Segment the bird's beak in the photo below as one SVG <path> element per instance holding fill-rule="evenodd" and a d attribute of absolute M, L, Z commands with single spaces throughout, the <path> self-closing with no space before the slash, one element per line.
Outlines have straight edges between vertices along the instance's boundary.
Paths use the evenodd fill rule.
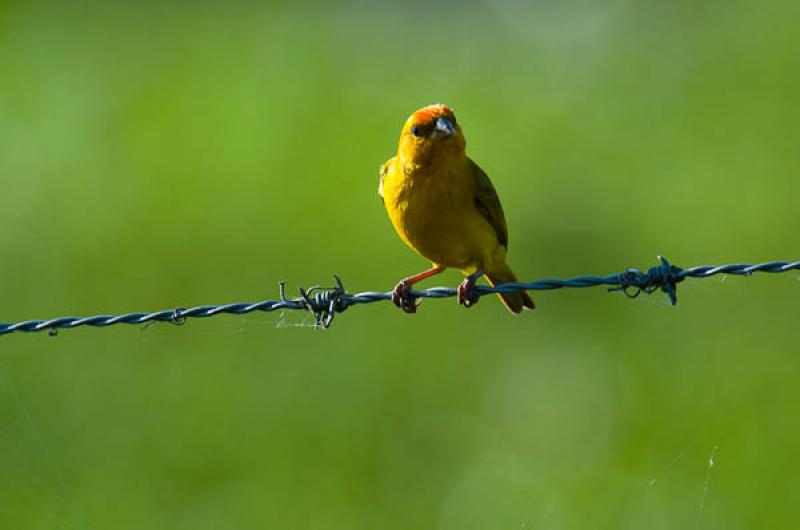
<path fill-rule="evenodd" d="M 450 136 L 454 135 L 456 131 L 455 127 L 453 123 L 449 118 L 445 117 L 440 117 L 436 120 L 435 127 L 433 133 L 433 137 L 440 136 Z"/>

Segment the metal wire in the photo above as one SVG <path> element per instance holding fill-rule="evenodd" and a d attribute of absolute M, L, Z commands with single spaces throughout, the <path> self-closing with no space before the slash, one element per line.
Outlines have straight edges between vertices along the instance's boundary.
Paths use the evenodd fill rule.
<path fill-rule="evenodd" d="M 279 310 L 307 310 L 313 314 L 318 327 L 326 328 L 330 326 L 336 314 L 344 312 L 349 306 L 376 302 L 391 299 L 391 292 L 369 291 L 348 295 L 339 277 L 335 275 L 336 285 L 332 287 L 315 286 L 307 289 L 299 288 L 300 297 L 286 299 L 284 285 L 280 283 L 280 299 L 248 303 L 234 303 L 222 305 L 205 305 L 188 308 L 178 308 L 152 312 L 135 312 L 119 315 L 99 315 L 87 317 L 61 317 L 48 320 L 31 320 L 14 323 L 0 323 L 0 335 L 10 334 L 14 332 L 36 332 L 47 331 L 54 336 L 59 329 L 70 329 L 82 326 L 103 327 L 119 324 L 132 324 L 139 325 L 155 322 L 168 322 L 174 324 L 183 324 L 189 318 L 204 318 L 224 314 L 240 315 L 257 311 L 268 312 Z M 697 266 L 685 270 L 673 265 L 659 255 L 660 264 L 645 271 L 631 268 L 621 273 L 604 276 L 580 276 L 568 279 L 545 279 L 529 282 L 510 282 L 493 287 L 475 286 L 476 296 L 525 290 L 547 290 L 567 288 L 583 288 L 603 285 L 610 286 L 609 291 L 622 291 L 626 296 L 634 298 L 643 293 L 649 294 L 659 290 L 667 294 L 672 305 L 677 304 L 677 284 L 688 278 L 705 278 L 719 274 L 747 276 L 757 272 L 770 273 L 780 273 L 800 269 L 800 261 L 773 261 L 756 264 L 731 264 L 719 266 Z M 448 298 L 456 295 L 456 288 L 434 287 L 426 289 L 409 291 L 411 296 L 417 298 Z"/>

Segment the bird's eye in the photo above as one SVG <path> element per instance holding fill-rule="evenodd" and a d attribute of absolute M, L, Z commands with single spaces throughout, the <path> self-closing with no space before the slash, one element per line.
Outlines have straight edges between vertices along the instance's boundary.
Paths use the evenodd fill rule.
<path fill-rule="evenodd" d="M 414 125 L 411 130 L 412 134 L 416 137 L 420 137 L 423 136 L 423 132 L 422 127 L 418 126 L 420 125 Z"/>

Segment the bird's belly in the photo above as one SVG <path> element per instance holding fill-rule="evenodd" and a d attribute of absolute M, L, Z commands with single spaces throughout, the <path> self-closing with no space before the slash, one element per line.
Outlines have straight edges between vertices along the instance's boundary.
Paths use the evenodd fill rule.
<path fill-rule="evenodd" d="M 487 250 L 497 247 L 497 240 L 492 228 L 468 199 L 443 193 L 429 193 L 409 195 L 407 202 L 400 207 L 393 221 L 398 232 L 408 245 L 414 249 L 421 255 L 436 264 L 471 271 L 483 266 Z"/>

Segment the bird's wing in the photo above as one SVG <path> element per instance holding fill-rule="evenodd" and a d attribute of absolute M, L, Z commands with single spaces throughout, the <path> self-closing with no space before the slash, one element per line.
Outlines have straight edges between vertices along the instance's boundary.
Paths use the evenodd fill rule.
<path fill-rule="evenodd" d="M 390 167 L 396 158 L 393 157 L 383 164 L 380 169 L 380 174 L 378 190 L 378 194 L 383 202 L 383 186 L 384 180 L 389 171 Z"/>
<path fill-rule="evenodd" d="M 470 159 L 474 184 L 474 203 L 479 212 L 484 216 L 494 229 L 499 243 L 504 247 L 508 247 L 508 238 L 507 227 L 502 207 L 496 191 L 487 174 L 474 162 Z"/>

